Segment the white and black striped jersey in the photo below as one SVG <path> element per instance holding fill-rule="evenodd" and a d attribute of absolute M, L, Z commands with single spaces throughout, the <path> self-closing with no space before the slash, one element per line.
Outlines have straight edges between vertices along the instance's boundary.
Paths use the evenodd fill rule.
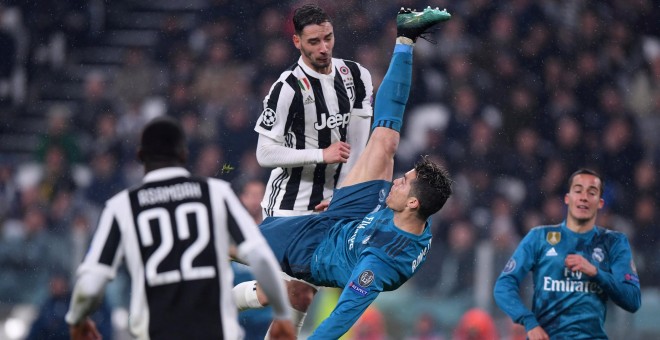
<path fill-rule="evenodd" d="M 106 279 L 113 279 L 120 262 L 124 259 L 131 277 L 130 331 L 139 339 L 241 339 L 243 332 L 237 321 L 237 309 L 232 298 L 233 276 L 228 253 L 231 238 L 239 248 L 248 249 L 267 245 L 257 227 L 227 183 L 221 180 L 192 177 L 184 168 L 160 168 L 148 173 L 139 187 L 122 191 L 108 201 L 103 211 L 89 251 L 78 271 L 78 275 L 93 273 Z"/>
<path fill-rule="evenodd" d="M 255 125 L 255 131 L 281 143 L 288 148 L 297 149 L 323 149 L 338 141 L 347 141 L 347 128 L 353 116 L 372 117 L 373 86 L 371 76 L 368 70 L 356 62 L 336 58 L 332 59 L 332 70 L 330 74 L 321 74 L 308 67 L 301 58 L 296 64 L 281 74 L 280 78 L 274 83 L 264 101 L 264 109 Z M 318 203 L 325 199 L 330 198 L 340 176 L 341 172 L 349 172 L 346 165 L 321 163 L 289 168 L 280 167 L 272 170 L 262 202 L 262 206 L 268 216 L 279 216 L 278 212 L 286 211 L 311 212 Z M 360 151 L 365 145 L 356 146 Z M 368 135 L 369 131 L 360 132 Z"/>

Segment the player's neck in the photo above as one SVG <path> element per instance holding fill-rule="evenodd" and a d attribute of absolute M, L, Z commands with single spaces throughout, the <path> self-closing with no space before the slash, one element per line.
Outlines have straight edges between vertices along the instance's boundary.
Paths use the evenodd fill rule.
<path fill-rule="evenodd" d="M 595 226 L 595 219 L 591 219 L 586 221 L 582 221 L 574 219 L 569 216 L 567 219 L 566 224 L 567 228 L 572 231 L 576 233 L 586 233 L 592 230 Z"/>
<path fill-rule="evenodd" d="M 149 162 L 144 164 L 144 172 L 146 173 L 163 168 L 172 167 L 183 167 L 183 165 L 177 162 Z"/>
<path fill-rule="evenodd" d="M 395 212 L 393 219 L 393 222 L 396 227 L 402 230 L 415 235 L 421 235 L 423 232 L 426 224 L 425 221 L 422 221 L 413 214 L 404 212 Z"/>

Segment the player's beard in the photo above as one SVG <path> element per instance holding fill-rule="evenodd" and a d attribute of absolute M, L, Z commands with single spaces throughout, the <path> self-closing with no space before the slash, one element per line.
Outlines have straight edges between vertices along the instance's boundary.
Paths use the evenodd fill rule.
<path fill-rule="evenodd" d="M 323 62 L 318 62 L 319 59 L 314 57 L 312 53 L 307 51 L 303 48 L 301 48 L 302 53 L 304 54 L 314 70 L 320 73 L 324 73 L 325 70 L 331 66 L 332 58 L 332 54 L 330 53 L 326 54 L 327 58 L 327 60 Z"/>

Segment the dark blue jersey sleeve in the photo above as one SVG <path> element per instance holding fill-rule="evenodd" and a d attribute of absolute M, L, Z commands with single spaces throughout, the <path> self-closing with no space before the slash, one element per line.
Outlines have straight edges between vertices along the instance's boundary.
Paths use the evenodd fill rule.
<path fill-rule="evenodd" d="M 513 255 L 509 260 L 497 280 L 494 287 L 494 298 L 499 308 L 509 315 L 514 322 L 524 325 L 527 332 L 540 324 L 531 310 L 525 306 L 519 293 L 520 284 L 534 267 L 536 257 L 536 244 L 535 239 L 539 237 L 536 230 L 531 230 L 520 243 Z"/>
<path fill-rule="evenodd" d="M 635 312 L 641 307 L 641 299 L 640 284 L 632 257 L 632 254 L 628 240 L 624 234 L 618 234 L 616 239 L 610 248 L 611 263 L 610 267 L 611 271 L 606 271 L 599 269 L 597 274 L 594 279 L 601 286 L 608 296 L 620 307 L 630 312 Z"/>
<path fill-rule="evenodd" d="M 344 287 L 336 306 L 328 318 L 324 320 L 308 339 L 338 339 L 349 330 L 367 308 L 385 288 L 390 286 L 399 280 L 399 275 L 396 270 L 377 256 L 371 254 L 366 256 L 358 262 L 353 271 L 347 285 Z"/>

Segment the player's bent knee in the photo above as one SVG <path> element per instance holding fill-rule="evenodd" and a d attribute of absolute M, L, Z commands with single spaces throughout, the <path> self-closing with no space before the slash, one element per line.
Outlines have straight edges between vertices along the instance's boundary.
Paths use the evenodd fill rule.
<path fill-rule="evenodd" d="M 292 307 L 299 311 L 306 312 L 308 308 L 311 304 L 315 295 L 317 290 L 313 287 L 305 283 L 296 281 L 290 281 L 287 285 L 290 300 Z"/>

